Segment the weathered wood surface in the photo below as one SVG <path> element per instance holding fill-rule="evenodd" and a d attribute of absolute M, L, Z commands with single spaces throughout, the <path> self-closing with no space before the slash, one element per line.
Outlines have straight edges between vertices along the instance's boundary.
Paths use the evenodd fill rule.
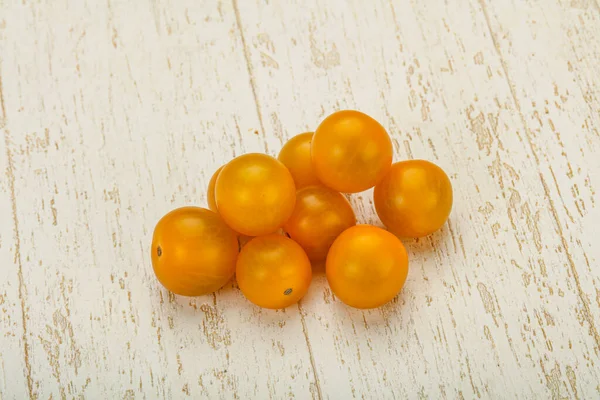
<path fill-rule="evenodd" d="M 0 0 L 0 264 L 0 398 L 336 398 L 518 398 L 587 399 L 600 397 L 600 203 L 600 4 L 595 0 L 316 1 L 66 0 Z M 180 205 L 205 204 L 205 188 L 213 171 L 233 156 L 252 151 L 276 153 L 286 138 L 314 128 L 325 115 L 342 108 L 358 108 L 383 122 L 394 139 L 396 159 L 421 158 L 432 160 L 449 172 L 455 186 L 455 206 L 449 223 L 433 237 L 408 243 L 412 264 L 406 287 L 396 301 L 379 309 L 365 312 L 347 308 L 333 297 L 322 274 L 317 274 L 308 296 L 296 307 L 277 312 L 252 307 L 232 283 L 214 295 L 193 299 L 171 296 L 157 284 L 151 271 L 148 246 L 155 222 L 166 212 Z M 373 210 L 370 191 L 351 197 L 362 222 L 379 224 Z"/>

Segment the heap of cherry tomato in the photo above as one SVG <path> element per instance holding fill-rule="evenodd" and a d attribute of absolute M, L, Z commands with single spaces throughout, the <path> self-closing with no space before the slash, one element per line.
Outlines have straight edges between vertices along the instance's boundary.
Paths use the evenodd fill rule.
<path fill-rule="evenodd" d="M 207 196 L 209 208 L 183 207 L 170 212 L 159 221 L 154 232 L 151 251 L 154 271 L 159 281 L 174 294 L 197 296 L 217 291 L 235 275 L 241 292 L 253 303 L 261 307 L 280 309 L 296 303 L 307 293 L 312 277 L 311 262 L 325 261 L 327 279 L 335 296 L 354 308 L 371 308 L 381 306 L 394 298 L 404 285 L 408 271 L 408 254 L 398 237 L 422 237 L 440 229 L 450 214 L 453 198 L 450 180 L 441 168 L 427 161 L 411 160 L 393 163 L 392 143 L 387 132 L 376 120 L 358 111 L 339 111 L 327 117 L 313 133 L 304 133 L 290 139 L 283 147 L 277 159 L 267 155 L 254 153 L 239 156 L 217 170 L 210 180 Z M 376 212 L 389 231 L 373 226 L 356 224 L 355 214 L 344 193 L 357 193 L 373 187 Z"/>

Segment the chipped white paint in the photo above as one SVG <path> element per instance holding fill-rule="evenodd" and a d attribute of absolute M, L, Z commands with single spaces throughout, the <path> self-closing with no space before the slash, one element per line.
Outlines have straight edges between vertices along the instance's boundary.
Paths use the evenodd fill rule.
<path fill-rule="evenodd" d="M 350 1 L 178 1 L 4 0 L 0 2 L 0 252 L 3 280 L 0 289 L 0 398 L 373 398 L 595 398 L 600 396 L 600 247 L 596 245 L 600 223 L 600 95 L 600 4 L 595 0 L 560 0 Z M 450 223 L 430 238 L 406 243 L 412 259 L 406 288 L 395 302 L 373 311 L 352 310 L 333 298 L 321 272 L 301 305 L 277 312 L 259 309 L 246 302 L 233 282 L 214 295 L 193 299 L 174 297 L 159 287 L 151 272 L 148 247 L 155 222 L 168 210 L 185 204 L 205 204 L 205 188 L 213 171 L 233 156 L 250 151 L 276 152 L 288 137 L 314 128 L 326 114 L 342 108 L 358 108 L 387 125 L 394 140 L 397 159 L 427 158 L 444 167 L 454 181 L 456 200 Z M 362 222 L 378 224 L 368 192 L 351 197 Z"/>

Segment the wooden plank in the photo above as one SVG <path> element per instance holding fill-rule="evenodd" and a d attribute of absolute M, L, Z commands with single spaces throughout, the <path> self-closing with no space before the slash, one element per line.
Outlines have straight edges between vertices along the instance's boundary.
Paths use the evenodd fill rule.
<path fill-rule="evenodd" d="M 503 64 L 504 74 L 510 86 L 516 109 L 522 120 L 529 151 L 538 166 L 539 176 L 546 195 L 546 207 L 552 212 L 552 231 L 560 240 L 555 249 L 562 255 L 559 266 L 567 271 L 567 283 L 577 295 L 577 301 L 572 307 L 572 313 L 578 322 L 564 337 L 583 357 L 549 351 L 539 361 L 544 369 L 545 380 L 554 399 L 569 395 L 584 398 L 598 397 L 600 389 L 597 384 L 600 378 L 596 364 L 600 355 L 600 272 L 596 267 L 600 259 L 600 249 L 595 245 L 600 219 L 600 211 L 595 204 L 597 200 L 596 188 L 600 179 L 600 105 L 597 94 L 600 89 L 600 7 L 593 1 L 548 1 L 512 2 L 501 7 L 494 3 L 481 1 L 482 7 L 493 36 L 494 44 Z M 565 303 L 557 302 L 548 305 L 549 311 L 563 320 Z M 511 16 L 516 14 L 521 17 L 517 22 Z"/>
<path fill-rule="evenodd" d="M 214 169 L 238 153 L 264 150 L 257 117 L 234 12 L 230 3 L 179 1 L 131 2 L 114 0 L 106 2 L 61 0 L 50 2 L 3 2 L 1 11 L 3 92 L 8 151 L 11 155 L 9 174 L 14 182 L 14 199 L 1 200 L 20 222 L 14 234 L 11 218 L 1 229 L 3 261 L 8 255 L 11 285 L 2 289 L 5 303 L 14 305 L 2 318 L 17 338 L 2 338 L 3 374 L 8 383 L 0 391 L 6 398 L 67 398 L 76 397 L 109 398 L 281 398 L 293 395 L 307 399 L 316 393 L 307 345 L 298 311 L 267 312 L 250 305 L 232 284 L 213 295 L 192 299 L 176 298 L 160 288 L 151 271 L 149 249 L 153 226 L 164 213 L 180 205 L 205 203 L 205 188 Z M 13 259 L 16 252 L 20 254 L 26 304 L 21 305 Z M 29 389 L 24 379 L 24 360 L 28 360 L 32 378 Z M 18 320 L 23 307 L 25 323 Z M 28 343 L 28 355 L 23 350 L 24 342 Z"/>
<path fill-rule="evenodd" d="M 537 159 L 527 140 L 529 129 L 515 101 L 514 86 L 506 81 L 506 66 L 493 43 L 485 12 L 477 1 L 460 1 L 444 4 L 408 1 L 378 2 L 366 8 L 362 2 L 246 2 L 238 6 L 266 130 L 290 136 L 314 128 L 325 115 L 340 108 L 358 108 L 376 117 L 388 127 L 395 141 L 398 158 L 428 158 L 450 171 L 456 190 L 456 205 L 449 225 L 432 239 L 408 243 L 413 265 L 406 288 L 396 304 L 366 313 L 348 309 L 333 298 L 322 276 L 316 283 L 321 289 L 302 302 L 322 392 L 329 397 L 415 397 L 418 393 L 434 397 L 536 397 L 542 393 L 574 397 L 595 393 L 594 352 L 596 311 L 587 310 L 582 299 L 592 295 L 598 273 L 588 270 L 574 279 L 572 263 L 585 263 L 585 253 L 569 253 L 565 241 L 579 242 L 590 252 L 592 233 L 599 220 L 591 196 L 588 203 L 590 214 L 584 225 L 564 225 L 564 213 L 556 207 L 559 197 L 546 174 L 557 160 L 553 155 Z M 369 193 L 353 197 L 363 222 L 376 222 Z M 506 11 L 506 23 L 527 25 L 525 17 L 515 8 Z M 524 52 L 513 58 L 517 74 L 529 60 Z M 585 146 L 592 136 L 574 135 L 572 146 Z M 552 25 L 555 37 L 569 35 L 567 25 Z M 532 28 L 513 34 L 515 44 Z M 590 118 L 589 107 L 582 103 L 580 115 Z M 557 8 L 552 17 L 569 24 Z M 548 12 L 541 2 L 530 6 L 540 12 Z M 587 159 L 589 171 L 597 171 L 595 160 Z M 532 76 L 546 65 L 533 65 Z M 530 95 L 535 95 L 535 87 L 526 87 Z M 539 143 L 554 139 L 539 136 Z M 597 44 L 590 33 L 585 39 Z"/>

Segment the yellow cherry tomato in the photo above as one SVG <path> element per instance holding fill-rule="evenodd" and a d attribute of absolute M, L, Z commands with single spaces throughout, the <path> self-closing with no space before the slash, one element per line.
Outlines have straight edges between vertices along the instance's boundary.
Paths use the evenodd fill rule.
<path fill-rule="evenodd" d="M 284 236 L 276 234 L 272 234 L 255 238 L 245 245 L 238 258 L 236 268 L 236 278 L 240 289 L 247 299 L 261 307 L 273 309 L 284 308 L 296 303 L 305 295 L 309 287 L 312 276 L 310 261 L 301 247 L 292 240 Z"/>
<path fill-rule="evenodd" d="M 215 192 L 216 202 L 219 213 L 228 225 L 237 232 L 249 236 L 258 236 L 273 233 L 285 223 L 292 213 L 295 205 L 295 187 L 293 179 L 287 168 L 280 162 L 271 156 L 255 153 L 251 153 L 237 157 L 224 166 L 217 178 Z"/>
<path fill-rule="evenodd" d="M 172 211 L 164 216 L 156 225 L 153 236 L 151 252 L 152 265 L 157 278 L 165 288 L 176 294 L 187 296 L 198 296 L 216 291 L 228 282 L 232 277 L 235 271 L 235 265 L 239 250 L 236 234 L 223 222 L 219 215 L 207 209 L 195 207 L 184 207 Z"/>
<path fill-rule="evenodd" d="M 207 202 L 210 210 L 219 213 L 217 206 L 215 196 L 215 191 L 216 181 L 221 171 L 224 166 L 222 166 L 215 171 L 211 178 L 207 191 Z M 238 237 L 241 246 L 243 246 L 246 242 L 250 240 L 251 236 L 242 235 L 238 232 L 235 232 Z"/>
<path fill-rule="evenodd" d="M 340 192 L 349 193 L 361 192 L 374 186 L 382 179 L 391 166 L 393 153 L 391 140 L 383 127 L 375 120 L 367 115 L 357 111 L 345 110 L 330 115 L 319 125 L 313 137 L 311 148 L 311 158 L 316 175 L 323 184 Z"/>
<path fill-rule="evenodd" d="M 365 309 L 378 307 L 390 301 L 399 293 L 405 282 L 408 272 L 408 258 L 406 250 L 400 240 L 391 233 L 377 227 L 366 225 L 357 225 L 346 230 L 335 240 L 329 251 L 326 262 L 326 276 L 333 293 L 344 303 L 356 308 Z"/>
<path fill-rule="evenodd" d="M 374 189 L 374 201 L 377 213 L 383 223 L 389 230 L 402 237 L 421 237 L 432 233 L 441 228 L 448 218 L 452 208 L 453 200 L 453 193 L 450 180 L 443 170 L 433 163 L 422 160 L 409 160 L 395 163 L 380 183 Z"/>
<path fill-rule="evenodd" d="M 311 261 L 317 261 L 324 260 L 331 245 L 341 232 L 356 224 L 355 214 L 348 200 L 340 193 L 323 186 L 310 186 L 298 191 L 296 195 L 296 204 L 293 214 L 284 226 L 285 230 L 306 252 Z"/>
<path fill-rule="evenodd" d="M 278 156 L 278 160 L 282 162 L 288 169 L 292 175 L 296 186 L 296 191 L 307 186 L 318 185 L 319 181 L 314 172 L 311 160 L 311 144 L 313 132 L 306 132 L 298 135 L 287 141 L 281 150 Z"/>
<path fill-rule="evenodd" d="M 207 201 L 209 209 L 214 212 L 218 212 L 218 211 L 215 198 L 215 187 L 216 181 L 223 167 L 222 165 L 221 167 L 216 170 L 210 179 L 207 191 Z"/>

